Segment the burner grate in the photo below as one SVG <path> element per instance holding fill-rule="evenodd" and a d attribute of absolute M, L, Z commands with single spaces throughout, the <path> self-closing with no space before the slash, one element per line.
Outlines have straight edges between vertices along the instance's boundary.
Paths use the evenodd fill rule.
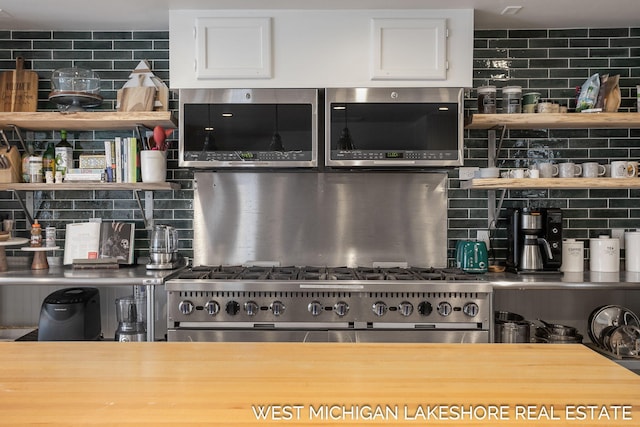
<path fill-rule="evenodd" d="M 460 281 L 483 280 L 481 276 L 464 272 L 461 268 L 451 268 L 413 267 L 408 268 L 332 267 L 305 266 L 301 267 L 290 266 L 284 267 L 273 267 L 253 266 L 249 267 L 237 266 L 195 266 L 190 269 L 183 271 L 178 275 L 177 279 L 202 279 L 225 280 L 235 279 L 291 281 L 295 280 L 324 281 L 350 281 L 354 280 L 377 281 L 385 280 L 390 281 Z"/>

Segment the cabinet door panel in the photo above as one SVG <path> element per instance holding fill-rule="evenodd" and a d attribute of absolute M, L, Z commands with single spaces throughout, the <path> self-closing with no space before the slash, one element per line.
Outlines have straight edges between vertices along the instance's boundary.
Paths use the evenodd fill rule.
<path fill-rule="evenodd" d="M 421 80 L 446 79 L 447 70 L 446 63 L 446 19 L 375 19 L 371 20 L 372 54 L 371 75 L 372 79 L 404 79 Z"/>
<path fill-rule="evenodd" d="M 253 78 L 272 78 L 271 53 L 271 18 L 226 18 L 196 18 L 196 79 Z"/>

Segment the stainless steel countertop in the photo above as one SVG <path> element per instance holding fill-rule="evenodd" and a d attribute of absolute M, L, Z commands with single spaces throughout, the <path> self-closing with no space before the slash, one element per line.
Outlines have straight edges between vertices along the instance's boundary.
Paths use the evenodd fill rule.
<path fill-rule="evenodd" d="M 622 271 L 614 273 L 591 272 L 587 270 L 583 272 L 530 274 L 519 274 L 506 272 L 502 273 L 487 273 L 483 277 L 492 284 L 494 290 L 507 289 L 519 289 L 524 290 L 531 289 L 607 289 L 640 290 L 640 273 Z"/>
<path fill-rule="evenodd" d="M 0 286 L 17 285 L 42 285 L 65 286 L 82 285 L 105 286 L 152 285 L 161 285 L 181 269 L 167 270 L 147 270 L 146 265 L 122 266 L 117 269 L 74 269 L 69 266 L 51 265 L 49 269 L 35 270 L 30 269 L 30 264 L 24 264 L 10 261 L 8 271 L 0 273 Z"/>

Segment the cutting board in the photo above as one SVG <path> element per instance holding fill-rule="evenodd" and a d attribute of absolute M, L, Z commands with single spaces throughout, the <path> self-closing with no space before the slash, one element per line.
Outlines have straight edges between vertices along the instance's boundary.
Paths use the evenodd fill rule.
<path fill-rule="evenodd" d="M 156 87 L 126 87 L 118 91 L 118 96 L 119 106 L 118 111 L 123 112 L 146 111 L 152 111 L 154 107 L 154 103 L 156 91 Z"/>
<path fill-rule="evenodd" d="M 38 75 L 35 71 L 24 70 L 24 60 L 21 56 L 16 59 L 16 70 L 11 71 L 7 71 L 0 73 L 0 111 L 5 112 L 34 112 L 37 110 L 38 90 Z"/>

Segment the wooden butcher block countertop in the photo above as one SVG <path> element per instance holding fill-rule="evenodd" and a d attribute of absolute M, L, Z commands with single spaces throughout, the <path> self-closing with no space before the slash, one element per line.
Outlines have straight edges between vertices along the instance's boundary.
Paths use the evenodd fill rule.
<path fill-rule="evenodd" d="M 635 427 L 640 426 L 640 377 L 581 345 L 521 344 L 452 344 L 230 343 L 0 342 L 0 425 L 14 426 L 25 425 L 89 426 L 104 425 L 234 426 L 239 425 L 352 425 L 505 426 L 596 426 Z"/>

